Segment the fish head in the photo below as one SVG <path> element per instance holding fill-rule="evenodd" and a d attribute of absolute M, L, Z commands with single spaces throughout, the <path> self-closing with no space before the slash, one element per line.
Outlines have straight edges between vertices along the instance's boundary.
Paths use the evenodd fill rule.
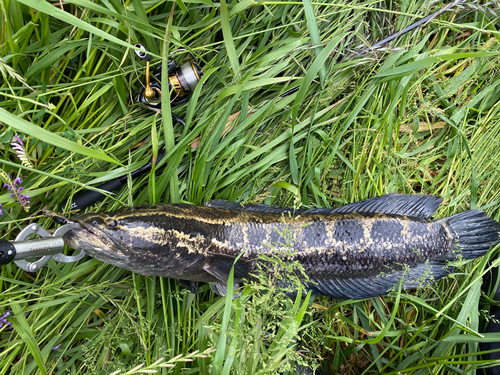
<path fill-rule="evenodd" d="M 122 268 L 126 268 L 131 259 L 130 245 L 125 242 L 127 230 L 126 225 L 120 225 L 118 220 L 111 215 L 104 213 L 89 213 L 74 217 L 71 221 L 80 224 L 63 235 L 64 242 L 70 247 L 76 250 L 82 250 L 92 257 L 104 262 L 112 264 Z"/>
<path fill-rule="evenodd" d="M 65 233 L 62 237 L 68 246 L 76 250 L 82 250 L 95 259 L 147 276 L 158 276 L 197 281 L 212 281 L 213 276 L 207 274 L 203 269 L 207 249 L 212 245 L 210 232 L 204 223 L 197 221 L 199 215 L 191 214 L 192 208 L 178 205 L 149 205 L 131 207 L 105 213 L 88 213 L 71 218 L 72 222 L 76 223 L 75 228 Z"/>

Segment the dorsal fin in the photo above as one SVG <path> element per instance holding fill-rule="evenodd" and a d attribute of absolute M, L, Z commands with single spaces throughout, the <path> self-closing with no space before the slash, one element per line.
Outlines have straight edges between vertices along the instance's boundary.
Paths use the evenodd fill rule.
<path fill-rule="evenodd" d="M 442 201 L 441 197 L 428 195 L 415 195 L 399 194 L 393 193 L 353 203 L 334 209 L 313 209 L 303 212 L 306 214 L 316 214 L 349 213 L 380 213 L 385 214 L 406 216 L 428 220 L 432 217 Z"/>
<path fill-rule="evenodd" d="M 379 213 L 412 217 L 426 220 L 430 219 L 437 209 L 442 201 L 441 197 L 428 195 L 411 195 L 393 193 L 352 203 L 335 209 L 319 208 L 307 210 L 299 209 L 284 208 L 277 206 L 271 206 L 263 204 L 250 204 L 243 206 L 236 202 L 232 202 L 224 200 L 213 200 L 205 203 L 205 206 L 231 210 L 276 214 L 290 214 L 294 215 L 301 214 L 314 214 L 351 213 Z"/>

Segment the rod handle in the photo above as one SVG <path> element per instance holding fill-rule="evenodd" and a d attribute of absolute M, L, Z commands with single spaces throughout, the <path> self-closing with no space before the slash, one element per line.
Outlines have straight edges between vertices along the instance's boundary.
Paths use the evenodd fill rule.
<path fill-rule="evenodd" d="M 99 192 L 92 190 L 86 190 L 81 192 L 74 196 L 71 205 L 71 211 L 80 209 L 82 210 L 92 205 L 101 199 L 105 197 L 105 195 Z M 121 187 L 123 184 L 120 178 L 116 178 L 101 185 L 96 188 L 110 192 L 111 192 Z"/>

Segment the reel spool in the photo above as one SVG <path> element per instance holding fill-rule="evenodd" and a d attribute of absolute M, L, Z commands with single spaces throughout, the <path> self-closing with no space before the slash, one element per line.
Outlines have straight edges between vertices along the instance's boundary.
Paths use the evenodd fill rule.
<path fill-rule="evenodd" d="M 203 71 L 195 60 L 188 60 L 179 66 L 174 60 L 169 60 L 168 65 L 168 88 L 171 93 L 170 101 L 172 106 L 177 106 L 186 103 L 203 75 Z M 153 110 L 157 110 L 161 109 L 161 102 L 162 86 L 161 82 L 162 66 L 157 67 L 152 74 L 154 81 L 150 83 L 150 75 L 149 71 L 152 58 L 143 45 L 138 43 L 134 46 L 141 49 L 135 51 L 136 55 L 141 59 L 146 61 L 146 72 L 145 87 L 140 90 L 138 97 L 138 101 Z M 180 52 L 178 50 L 171 53 Z"/>

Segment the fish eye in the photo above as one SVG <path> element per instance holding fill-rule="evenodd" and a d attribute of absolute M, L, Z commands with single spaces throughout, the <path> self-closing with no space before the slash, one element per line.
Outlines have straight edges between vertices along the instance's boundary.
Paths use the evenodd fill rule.
<path fill-rule="evenodd" d="M 108 218 L 105 223 L 108 228 L 115 228 L 119 225 L 118 224 L 117 220 L 116 220 L 112 218 Z"/>

